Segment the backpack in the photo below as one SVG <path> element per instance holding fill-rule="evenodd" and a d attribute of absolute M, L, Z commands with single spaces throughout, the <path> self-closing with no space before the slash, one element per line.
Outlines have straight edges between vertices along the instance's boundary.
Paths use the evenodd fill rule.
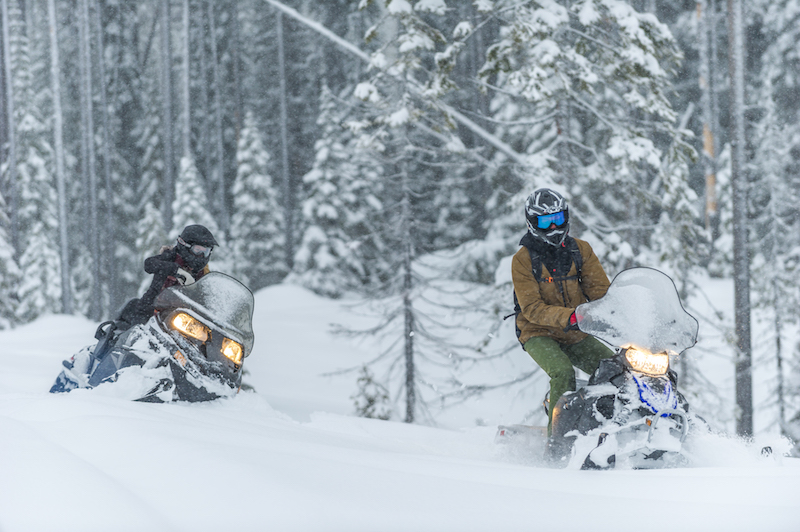
<path fill-rule="evenodd" d="M 542 261 L 538 254 L 528 247 L 532 266 L 532 272 L 535 279 L 538 283 L 546 282 L 549 283 L 577 279 L 580 285 L 582 281 L 582 272 L 583 258 L 576 242 L 573 237 L 567 237 L 564 242 L 564 246 L 570 253 L 572 260 L 576 267 L 576 275 L 560 277 L 542 277 Z M 516 319 L 521 310 L 515 291 L 513 293 L 514 309 L 514 313 L 505 316 L 504 320 L 513 316 L 515 324 L 516 334 L 518 338 L 521 334 L 521 330 L 516 325 L 517 321 Z"/>

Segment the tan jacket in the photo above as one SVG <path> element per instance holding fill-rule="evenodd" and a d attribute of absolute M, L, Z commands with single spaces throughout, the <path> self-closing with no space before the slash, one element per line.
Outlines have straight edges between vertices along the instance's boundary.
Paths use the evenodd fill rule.
<path fill-rule="evenodd" d="M 529 250 L 523 246 L 512 258 L 512 278 L 514 289 L 521 311 L 516 319 L 517 328 L 521 331 L 519 339 L 523 344 L 532 337 L 546 336 L 565 344 L 574 344 L 585 338 L 586 334 L 579 331 L 563 332 L 568 323 L 570 316 L 579 304 L 600 298 L 606 293 L 610 283 L 597 257 L 588 243 L 582 240 L 575 239 L 583 260 L 581 282 L 576 278 L 563 281 L 553 281 L 543 264 L 542 269 L 541 282 L 537 282 L 533 274 Z M 573 261 L 568 277 L 577 275 L 576 267 Z"/>

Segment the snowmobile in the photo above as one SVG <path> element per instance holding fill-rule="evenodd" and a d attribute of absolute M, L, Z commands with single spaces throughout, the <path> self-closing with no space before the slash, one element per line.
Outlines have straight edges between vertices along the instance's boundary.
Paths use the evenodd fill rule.
<path fill-rule="evenodd" d="M 603 298 L 577 306 L 578 328 L 615 348 L 615 355 L 603 360 L 588 380 L 578 384 L 577 391 L 565 393 L 554 407 L 551 435 L 545 445 L 545 457 L 557 466 L 587 469 L 606 469 L 621 465 L 632 468 L 676 467 L 687 463 L 684 444 L 690 432 L 705 426 L 703 420 L 690 412 L 688 402 L 677 389 L 677 375 L 670 367 L 670 360 L 696 343 L 699 322 L 684 310 L 672 279 L 661 272 L 650 268 L 632 268 L 617 275 Z M 542 435 L 542 428 L 514 425 L 499 427 L 495 442 L 531 441 L 533 433 Z M 545 410 L 550 406 L 545 398 Z"/>
<path fill-rule="evenodd" d="M 155 300 L 155 314 L 144 323 L 120 331 L 113 321 L 100 324 L 96 333 L 97 344 L 85 348 L 63 363 L 64 367 L 51 389 L 51 393 L 67 392 L 79 388 L 93 388 L 112 383 L 115 395 L 143 402 L 206 401 L 237 394 L 241 386 L 244 360 L 251 352 L 254 341 L 252 326 L 254 298 L 249 289 L 233 278 L 218 272 L 210 272 L 192 284 L 178 285 L 163 290 Z"/>

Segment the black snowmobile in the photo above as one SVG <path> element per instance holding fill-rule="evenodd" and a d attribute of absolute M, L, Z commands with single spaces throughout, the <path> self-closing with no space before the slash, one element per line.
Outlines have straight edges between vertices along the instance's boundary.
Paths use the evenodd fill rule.
<path fill-rule="evenodd" d="M 670 369 L 670 360 L 696 343 L 699 323 L 683 309 L 673 281 L 660 271 L 648 268 L 632 268 L 616 276 L 604 298 L 578 306 L 576 310 L 579 329 L 617 348 L 615 356 L 603 360 L 588 382 L 580 383 L 577 391 L 564 394 L 555 406 L 551 438 L 546 442 L 546 457 L 557 465 L 580 464 L 581 469 L 607 469 L 621 463 L 633 468 L 673 467 L 686 463 L 684 443 L 691 430 L 706 424 L 690 412 L 687 400 L 677 391 L 677 374 Z M 526 440 L 530 442 L 533 434 L 542 434 L 541 428 L 514 425 L 499 427 L 496 441 L 500 443 Z"/>
<path fill-rule="evenodd" d="M 179 285 L 162 290 L 155 302 L 156 312 L 146 323 L 118 331 L 115 322 L 105 322 L 98 327 L 96 334 L 98 344 L 85 348 L 64 363 L 64 368 L 49 392 L 54 393 L 68 392 L 77 388 L 93 388 L 113 382 L 114 393 L 135 400 L 148 402 L 205 401 L 235 395 L 241 387 L 244 360 L 251 352 L 254 340 L 252 325 L 254 298 L 249 289 L 233 278 L 218 272 L 210 272 L 192 284 Z"/>

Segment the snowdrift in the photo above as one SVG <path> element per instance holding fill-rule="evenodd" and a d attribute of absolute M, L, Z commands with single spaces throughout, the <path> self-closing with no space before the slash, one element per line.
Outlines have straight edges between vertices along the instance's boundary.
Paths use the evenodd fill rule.
<path fill-rule="evenodd" d="M 123 401 L 100 389 L 53 396 L 47 393 L 63 359 L 90 342 L 95 324 L 75 317 L 51 316 L 0 335 L 0 532 L 79 531 L 205 531 L 228 530 L 332 531 L 633 530 L 797 530 L 796 494 L 800 488 L 800 460 L 779 456 L 786 442 L 768 438 L 753 445 L 720 436 L 709 436 L 696 457 L 695 467 L 677 470 L 588 472 L 547 469 L 533 456 L 509 454 L 493 445 L 494 426 L 475 426 L 475 419 L 516 422 L 528 405 L 515 410 L 512 399 L 501 394 L 463 405 L 449 418 L 443 413 L 440 420 L 444 429 L 351 417 L 354 376 L 323 376 L 371 358 L 369 350 L 330 333 L 330 321 L 359 321 L 341 303 L 319 298 L 295 286 L 278 286 L 257 293 L 255 322 L 256 342 L 246 379 L 256 390 L 213 403 L 154 405 Z M 774 457 L 762 458 L 757 450 L 766 442 L 776 447 Z"/>

